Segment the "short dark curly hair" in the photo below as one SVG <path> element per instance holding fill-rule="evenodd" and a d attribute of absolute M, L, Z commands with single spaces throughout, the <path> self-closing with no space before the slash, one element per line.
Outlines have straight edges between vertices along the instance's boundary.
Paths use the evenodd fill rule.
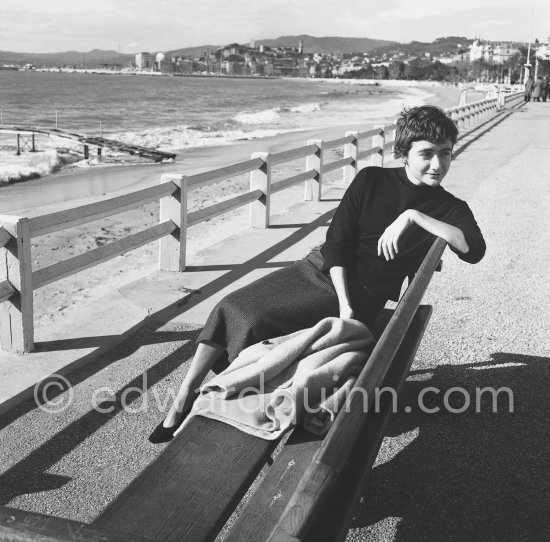
<path fill-rule="evenodd" d="M 450 139 L 454 147 L 458 136 L 458 129 L 454 121 L 440 108 L 436 106 L 426 105 L 410 108 L 404 108 L 397 118 L 397 126 L 393 151 L 394 158 L 403 158 L 407 156 L 413 142 L 424 140 L 437 144 L 441 144 Z"/>

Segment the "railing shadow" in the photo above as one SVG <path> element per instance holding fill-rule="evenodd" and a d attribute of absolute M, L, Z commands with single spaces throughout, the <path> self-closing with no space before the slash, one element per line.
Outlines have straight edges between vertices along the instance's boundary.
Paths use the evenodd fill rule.
<path fill-rule="evenodd" d="M 218 265 L 207 265 L 187 266 L 186 271 L 194 272 L 201 271 L 231 271 L 239 269 L 241 264 L 220 264 Z M 259 266 L 255 269 L 268 269 L 272 268 L 275 269 L 285 266 L 289 265 L 295 262 L 288 260 L 283 261 L 267 262 Z"/>
<path fill-rule="evenodd" d="M 98 359 L 97 352 L 93 356 L 94 363 L 87 363 L 87 356 L 64 368 L 72 389 L 117 362 L 128 358 L 143 346 L 170 342 L 174 344 L 179 341 L 185 343 L 147 370 L 147 382 L 146 391 L 177 370 L 192 356 L 194 342 L 200 330 L 196 329 L 172 332 L 166 330 L 168 321 L 193 307 L 254 270 L 268 265 L 270 260 L 300 241 L 318 228 L 326 226 L 335 211 L 330 210 L 287 237 L 243 263 L 232 267 L 229 272 L 205 285 L 200 292 L 179 301 L 166 308 L 151 315 L 147 323 L 113 349 L 107 349 Z M 114 408 L 108 413 L 101 413 L 94 409 L 85 410 L 83 415 L 61 430 L 0 476 L 0 504 L 6 504 L 18 496 L 61 488 L 70 481 L 70 477 L 50 475 L 47 471 L 106 424 L 124 411 L 121 400 L 126 391 L 143 385 L 143 375 L 140 374 L 116 390 L 115 396 L 108 404 Z M 13 423 L 24 423 L 19 419 L 38 407 L 34 397 L 22 403 L 0 417 L 0 429 L 6 428 Z M 137 438 L 144 442 L 151 422 L 143 418 L 143 427 Z M 54 400 L 69 392 L 64 389 L 47 395 L 49 400 Z M 0 436 L 0 448 L 10 449 L 10 443 L 1 441 L 10 437 L 2 432 Z M 161 414 L 157 411 L 148 417 L 154 420 Z M 180 382 L 174 382 L 171 386 L 175 391 Z M 71 346 L 75 346 L 80 339 L 75 339 Z M 161 450 L 153 452 L 148 452 L 157 455 Z M 131 446 L 129 452 L 133 454 Z"/>
<path fill-rule="evenodd" d="M 496 126 L 500 124 L 512 114 L 518 111 L 518 109 L 511 109 L 495 117 L 490 118 L 484 122 L 476 126 L 471 130 L 462 135 L 457 143 L 457 146 L 453 152 L 453 160 L 457 158 L 461 154 L 476 141 L 486 134 Z M 470 136 L 473 136 L 463 143 L 460 141 Z"/>
<path fill-rule="evenodd" d="M 134 406 L 142 398 L 138 390 L 145 392 L 179 368 L 185 360 L 191 357 L 193 349 L 192 345 L 200 330 L 189 330 L 176 334 L 159 332 L 148 326 L 138 332 L 133 340 L 122 344 L 93 366 L 85 366 L 70 375 L 70 384 L 73 390 L 80 383 L 117 361 L 129 357 L 143 344 L 153 344 L 164 341 L 168 336 L 172 341 L 177 340 L 185 343 L 147 369 L 146 379 L 140 374 L 115 390 L 113 395 L 97 402 L 97 409 L 86 403 L 87 399 L 84 393 L 66 408 L 81 410 L 85 413 L 63 428 L 0 476 L 0 504 L 5 504 L 19 496 L 58 489 L 70 482 L 73 477 L 53 474 L 48 472 L 66 456 L 82 444 L 104 426 L 125 411 L 125 406 Z M 143 431 L 136 435 L 129 435 L 123 429 L 123 434 L 111 433 L 112 441 L 104 444 L 118 449 L 117 454 L 126 457 L 126 461 L 135 461 L 134 451 L 144 446 L 148 432 L 146 411 L 139 414 L 144 426 Z M 38 407 L 33 397 L 8 414 L 12 420 Z M 0 433 L 0 447 L 6 451 L 10 450 L 9 434 Z M 56 413 L 43 413 L 43 422 L 55 425 L 61 422 L 55 420 Z M 67 401 L 67 391 L 48 394 L 49 398 Z M 123 441 L 128 445 L 128 449 L 117 447 L 117 441 Z M 1 425 L 6 426 L 7 417 L 3 415 Z M 159 416 L 158 409 L 148 415 Z M 117 473 L 111 472 L 108 478 L 116 477 Z M 31 431 L 33 427 L 25 426 L 23 430 Z M 53 416 L 54 420 L 48 420 L 47 416 Z M 143 458 L 138 458 L 138 462 L 143 462 Z"/>
<path fill-rule="evenodd" d="M 363 490 L 363 498 L 355 513 L 356 520 L 351 528 L 363 528 L 374 537 L 384 523 L 399 518 L 393 541 L 462 541 L 466 540 L 487 541 L 546 540 L 550 538 L 550 519 L 548 515 L 548 496 L 550 488 L 550 464 L 547 460 L 550 438 L 547 421 L 550 414 L 550 400 L 546 385 L 550 377 L 550 358 L 497 352 L 488 363 L 438 366 L 431 371 L 412 371 L 401 393 L 398 410 L 393 416 L 388 428 L 390 436 L 405 444 L 404 448 L 392 456 L 390 444 L 382 447 L 379 462 Z M 472 403 L 464 413 L 453 413 L 444 407 L 443 397 L 456 386 L 466 391 Z M 486 387 L 511 389 L 513 396 L 513 413 L 508 412 L 509 401 L 507 393 L 499 393 L 494 414 L 491 395 L 485 392 L 478 404 L 475 391 Z M 440 391 L 426 393 L 424 404 L 430 408 L 440 407 L 440 412 L 426 413 L 418 407 L 419 393 L 429 386 Z M 463 392 L 453 391 L 448 402 L 452 407 L 461 410 L 466 401 Z M 405 406 L 413 406 L 410 414 L 404 411 Z"/>
<path fill-rule="evenodd" d="M 35 351 L 38 352 L 57 351 L 101 347 L 107 343 L 118 338 L 118 335 L 100 335 L 78 338 L 64 339 L 38 342 Z M 169 332 L 157 332 L 155 336 L 151 338 L 147 344 L 153 344 L 168 343 L 183 340 L 179 333 Z"/>
<path fill-rule="evenodd" d="M 245 276 L 255 269 L 271 266 L 270 261 L 283 252 L 305 238 L 319 228 L 327 226 L 335 211 L 333 209 L 324 213 L 310 223 L 293 232 L 282 240 L 241 264 L 233 266 L 228 273 L 215 279 L 201 288 L 200 295 L 194 295 L 181 300 L 149 316 L 152 319 L 158 321 L 160 325 L 186 311 Z M 276 262 L 278 268 L 283 262 Z"/>

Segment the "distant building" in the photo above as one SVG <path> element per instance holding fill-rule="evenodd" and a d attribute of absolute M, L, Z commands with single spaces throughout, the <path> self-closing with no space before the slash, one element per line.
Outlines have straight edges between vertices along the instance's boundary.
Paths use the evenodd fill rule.
<path fill-rule="evenodd" d="M 492 62 L 493 54 L 493 48 L 492 44 L 488 43 L 481 43 L 480 39 L 475 39 L 470 48 L 470 61 L 473 62 L 479 60 L 483 60 L 487 62 Z"/>
<path fill-rule="evenodd" d="M 550 60 L 550 38 L 549 36 L 546 43 L 541 43 L 536 49 L 536 56 L 538 59 L 545 60 Z"/>
<path fill-rule="evenodd" d="M 503 64 L 516 54 L 520 52 L 517 48 L 513 48 L 511 44 L 499 44 L 494 47 L 492 60 L 494 64 Z"/>
<path fill-rule="evenodd" d="M 298 77 L 299 71 L 296 60 L 293 58 L 289 58 L 284 57 L 280 58 L 273 58 L 273 74 L 281 76 L 291 76 Z"/>
<path fill-rule="evenodd" d="M 165 73 L 173 73 L 173 63 L 171 58 L 166 56 L 166 54 L 162 52 L 158 52 L 155 57 L 155 66 L 156 70 Z"/>
<path fill-rule="evenodd" d="M 153 68 L 153 58 L 151 54 L 147 52 L 140 52 L 135 55 L 135 60 L 136 68 L 142 70 L 149 70 Z"/>

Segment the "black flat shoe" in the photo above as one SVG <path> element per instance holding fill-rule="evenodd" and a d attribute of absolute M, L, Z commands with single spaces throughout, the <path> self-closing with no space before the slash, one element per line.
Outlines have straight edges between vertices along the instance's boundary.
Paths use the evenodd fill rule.
<path fill-rule="evenodd" d="M 173 426 L 169 427 L 164 427 L 163 422 L 164 420 L 155 428 L 148 438 L 149 442 L 155 444 L 169 442 L 174 438 L 174 434 L 177 430 L 187 418 L 191 412 L 193 403 L 199 394 L 195 392 L 194 396 L 193 401 L 187 410 L 181 413 L 179 421 Z"/>
<path fill-rule="evenodd" d="M 183 421 L 176 425 L 171 427 L 163 427 L 163 419 L 160 423 L 148 437 L 149 442 L 156 444 L 163 443 L 171 441 L 174 437 L 174 433 L 179 427 Z"/>
<path fill-rule="evenodd" d="M 148 437 L 149 442 L 155 444 L 169 442 L 174 438 L 174 434 L 177 430 L 187 418 L 191 412 L 193 404 L 199 394 L 197 390 L 193 394 L 193 399 L 187 409 L 180 413 L 180 419 L 176 424 L 170 427 L 164 427 L 163 422 L 164 420 L 160 423 Z"/>

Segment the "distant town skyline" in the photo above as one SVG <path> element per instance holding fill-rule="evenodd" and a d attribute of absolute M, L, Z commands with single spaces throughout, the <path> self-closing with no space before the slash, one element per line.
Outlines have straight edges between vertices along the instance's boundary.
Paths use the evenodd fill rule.
<path fill-rule="evenodd" d="M 292 0 L 264 0 L 260 3 L 247 0 L 187 0 L 93 0 L 19 0 L 9 6 L 3 6 L 0 21 L 0 50 L 34 53 L 49 53 L 73 50 L 85 52 L 93 49 L 116 50 L 127 53 L 170 50 L 211 44 L 221 45 L 233 42 L 244 43 L 253 40 L 269 39 L 287 35 L 308 34 L 314 36 L 362 37 L 402 42 L 419 41 L 430 42 L 439 37 L 450 36 L 480 37 L 487 40 L 527 42 L 536 38 L 544 42 L 550 34 L 550 2 L 544 1 L 519 3 L 515 0 L 390 0 L 304 1 L 297 3 Z"/>

